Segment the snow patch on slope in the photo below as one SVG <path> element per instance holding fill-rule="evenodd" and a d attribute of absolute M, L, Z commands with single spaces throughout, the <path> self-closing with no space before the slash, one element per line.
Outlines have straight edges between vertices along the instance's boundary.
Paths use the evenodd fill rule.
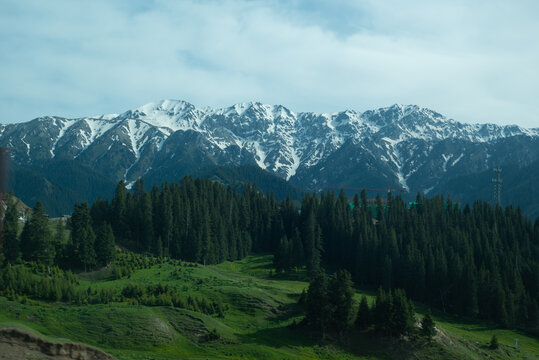
<path fill-rule="evenodd" d="M 26 152 L 28 157 L 30 158 L 30 145 L 26 142 L 23 140 L 26 138 L 26 134 L 21 138 L 21 142 L 23 142 L 23 145 L 24 143 L 27 149 L 27 151 Z"/>
<path fill-rule="evenodd" d="M 288 180 L 298 174 L 298 170 L 312 167 L 325 160 L 346 143 L 357 146 L 357 152 L 365 152 L 386 160 L 402 186 L 408 189 L 407 181 L 418 169 L 423 158 L 429 156 L 434 144 L 444 139 L 457 139 L 475 142 L 485 142 L 516 135 L 539 136 L 539 129 L 524 129 L 517 126 L 480 125 L 461 124 L 431 110 L 414 106 L 397 105 L 361 113 L 349 110 L 332 114 L 295 113 L 280 105 L 266 105 L 255 102 L 243 103 L 220 109 L 210 108 L 198 109 L 185 101 L 173 100 L 165 100 L 147 104 L 119 115 L 113 114 L 70 120 L 49 118 L 43 119 L 58 127 L 58 138 L 50 139 L 52 146 L 50 152 L 53 158 L 59 153 L 58 144 L 72 126 L 80 121 L 84 122 L 74 135 L 77 142 L 75 146 L 83 151 L 95 141 L 105 136 L 110 129 L 118 125 L 127 137 L 105 139 L 110 143 L 123 141 L 135 158 L 126 173 L 139 161 L 142 149 L 149 141 L 154 150 L 160 152 L 165 140 L 176 131 L 195 131 L 203 140 L 215 145 L 211 151 L 221 151 L 225 156 L 230 146 L 239 147 L 243 155 L 247 152 L 260 168 L 272 171 Z M 444 173 L 448 166 L 454 166 L 465 156 L 457 153 L 442 156 L 442 166 Z M 30 156 L 29 136 L 21 140 L 26 146 L 26 153 Z M 4 134 L 4 127 L 0 127 L 0 135 Z M 321 179 L 311 179 L 316 183 Z M 113 147 L 109 146 L 108 150 L 113 151 Z M 427 142 L 426 146 L 420 140 Z"/>
<path fill-rule="evenodd" d="M 453 167 L 463 158 L 464 154 L 462 152 L 459 157 L 452 162 L 451 166 Z"/>
<path fill-rule="evenodd" d="M 56 147 L 61 138 L 63 137 L 66 132 L 71 126 L 77 122 L 77 120 L 67 120 L 61 121 L 63 120 L 57 120 L 55 124 L 59 124 L 59 128 L 60 127 L 58 136 L 54 142 L 50 151 L 52 159 L 53 158 L 55 157 L 55 153 Z"/>
<path fill-rule="evenodd" d="M 381 138 L 386 142 L 386 146 L 390 151 L 387 152 L 391 159 L 391 162 L 395 165 L 396 169 L 395 175 L 396 175 L 400 185 L 405 189 L 409 191 L 409 187 L 407 184 L 407 180 L 412 173 L 411 172 L 405 176 L 403 172 L 404 159 L 402 157 L 397 145 L 402 142 L 402 135 L 397 139 L 393 139 L 386 137 Z"/>
<path fill-rule="evenodd" d="M 266 163 L 265 165 L 266 154 L 258 142 L 253 142 L 251 146 L 252 149 L 254 149 L 255 154 L 254 158 L 259 167 L 265 170 L 267 167 Z"/>
<path fill-rule="evenodd" d="M 292 156 L 292 163 L 288 170 L 286 180 L 288 180 L 293 176 L 296 174 L 297 170 L 300 165 L 300 159 L 295 150 L 293 150 L 291 154 Z"/>
<path fill-rule="evenodd" d="M 443 172 L 447 172 L 447 164 L 449 160 L 454 156 L 451 154 L 448 156 L 444 154 L 442 154 L 442 158 L 444 159 L 444 162 L 442 166 Z"/>
<path fill-rule="evenodd" d="M 404 189 L 409 190 L 409 185 L 408 187 L 407 181 L 408 177 L 412 174 L 409 174 L 406 176 L 403 175 L 402 166 L 403 162 L 399 151 L 397 147 L 395 145 L 394 149 L 394 153 L 396 154 L 399 164 L 397 170 L 396 175 L 400 184 L 401 184 Z"/>

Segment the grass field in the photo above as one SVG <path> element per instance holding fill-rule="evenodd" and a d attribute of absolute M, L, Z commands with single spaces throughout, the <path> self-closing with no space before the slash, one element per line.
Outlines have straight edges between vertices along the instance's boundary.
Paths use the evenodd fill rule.
<path fill-rule="evenodd" d="M 396 359 L 539 359 L 539 340 L 515 331 L 498 329 L 490 324 L 471 322 L 437 313 L 433 314 L 440 331 L 432 345 L 385 339 L 353 331 L 342 342 L 335 339 L 322 343 L 312 334 L 298 328 L 288 327 L 294 321 L 299 321 L 302 316 L 296 304 L 301 291 L 307 287 L 306 273 L 300 272 L 284 277 L 270 276 L 272 255 L 257 255 L 238 261 L 209 266 L 184 264 L 178 273 L 174 265 L 167 263 L 156 265 L 149 269 L 139 270 L 128 276 L 114 281 L 108 269 L 80 275 L 80 288 L 122 288 L 131 283 L 146 285 L 159 283 L 175 287 L 184 295 L 203 296 L 211 300 L 219 300 L 229 306 L 223 319 L 188 310 L 169 307 L 151 307 L 121 303 L 78 306 L 64 304 L 27 301 L 23 304 L 0 297 L 0 327 L 19 327 L 40 333 L 52 340 L 70 340 L 98 347 L 121 359 Z M 493 334 L 497 335 L 502 347 L 494 352 L 486 346 Z M 521 347 L 516 351 L 512 346 L 516 337 Z M 419 316 L 424 308 L 417 303 Z"/>

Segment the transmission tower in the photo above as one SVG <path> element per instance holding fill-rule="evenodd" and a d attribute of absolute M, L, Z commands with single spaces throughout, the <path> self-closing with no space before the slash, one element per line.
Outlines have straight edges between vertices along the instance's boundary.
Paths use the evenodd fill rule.
<path fill-rule="evenodd" d="M 501 202 L 501 192 L 503 179 L 502 181 L 501 176 L 501 168 L 498 166 L 493 169 L 494 173 L 494 176 L 492 180 L 493 186 L 493 203 L 496 204 L 500 204 Z"/>

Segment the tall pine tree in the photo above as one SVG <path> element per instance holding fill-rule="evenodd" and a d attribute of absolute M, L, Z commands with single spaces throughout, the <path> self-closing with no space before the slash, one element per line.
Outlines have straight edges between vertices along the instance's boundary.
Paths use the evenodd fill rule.
<path fill-rule="evenodd" d="M 21 255 L 20 250 L 20 244 L 18 236 L 19 225 L 18 222 L 18 211 L 14 201 L 9 197 L 7 201 L 8 205 L 5 214 L 3 228 L 4 253 L 5 257 L 5 261 L 9 263 L 14 263 L 19 260 Z"/>
<path fill-rule="evenodd" d="M 96 237 L 92 226 L 89 207 L 87 203 L 83 201 L 83 203 L 75 205 L 71 220 L 72 226 L 71 239 L 75 257 L 78 262 L 84 266 L 84 270 L 86 271 L 90 268 L 96 265 L 97 262 L 95 248 L 95 239 Z"/>
<path fill-rule="evenodd" d="M 322 338 L 325 338 L 326 332 L 331 320 L 331 306 L 329 298 L 329 282 L 328 277 L 324 271 L 320 270 L 315 274 L 310 283 L 307 294 L 306 304 L 307 312 L 305 320 L 312 327 L 321 331 L 322 333 Z"/>
<path fill-rule="evenodd" d="M 55 258 L 55 250 L 51 232 L 49 226 L 49 220 L 44 207 L 41 202 L 37 202 L 32 210 L 32 216 L 25 224 L 21 238 L 22 255 L 25 260 L 36 261 L 48 265 L 52 265 Z"/>
<path fill-rule="evenodd" d="M 101 226 L 98 232 L 95 243 L 95 250 L 97 263 L 102 266 L 110 264 L 114 260 L 116 252 L 115 251 L 115 240 L 113 231 L 111 225 L 106 222 L 104 222 Z"/>

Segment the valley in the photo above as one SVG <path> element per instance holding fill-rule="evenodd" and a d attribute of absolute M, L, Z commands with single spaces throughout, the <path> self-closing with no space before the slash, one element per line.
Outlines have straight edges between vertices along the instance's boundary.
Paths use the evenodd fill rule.
<path fill-rule="evenodd" d="M 402 360 L 539 360 L 539 80 L 538 1 L 319 1 L 223 0 L 201 1 L 28 1 L 0 0 L 0 105 L 0 360 Z"/>

